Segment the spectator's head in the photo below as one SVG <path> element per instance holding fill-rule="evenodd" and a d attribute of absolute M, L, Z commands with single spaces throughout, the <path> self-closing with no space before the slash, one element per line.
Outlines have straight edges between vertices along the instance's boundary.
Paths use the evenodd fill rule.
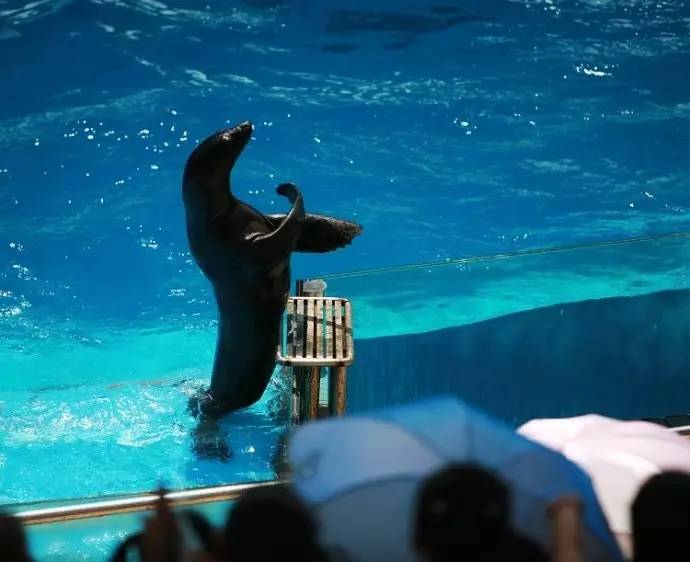
<path fill-rule="evenodd" d="M 22 524 L 17 518 L 1 513 L 0 514 L 0 559 L 15 562 L 30 562 L 31 558 L 28 551 L 28 547 L 26 538 Z"/>
<path fill-rule="evenodd" d="M 635 562 L 672 562 L 689 559 L 690 555 L 690 474 L 678 472 L 668 472 L 654 475 L 642 487 L 632 505 L 632 520 Z"/>
<path fill-rule="evenodd" d="M 246 492 L 232 509 L 225 527 L 225 543 L 228 559 L 234 562 L 268 562 L 276 560 L 298 560 L 302 562 L 320 562 L 326 559 L 317 539 L 318 531 L 316 521 L 309 509 L 291 489 L 283 484 L 269 487 L 253 489 Z"/>
<path fill-rule="evenodd" d="M 471 465 L 452 465 L 429 477 L 422 485 L 418 496 L 414 540 L 416 550 L 434 562 L 480 558 L 485 553 L 492 550 L 509 529 L 510 501 L 508 488 L 496 477 L 482 468 Z"/>

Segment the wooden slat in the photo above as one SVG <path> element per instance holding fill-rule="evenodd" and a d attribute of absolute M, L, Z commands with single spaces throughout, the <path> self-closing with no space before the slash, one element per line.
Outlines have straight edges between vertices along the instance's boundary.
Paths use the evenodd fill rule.
<path fill-rule="evenodd" d="M 321 358 L 324 356 L 323 336 L 323 315 L 324 301 L 320 299 L 316 302 L 315 311 L 315 317 L 314 321 L 316 330 L 315 339 L 316 357 Z"/>
<path fill-rule="evenodd" d="M 303 341 L 304 319 L 304 310 L 305 300 L 296 300 L 296 334 L 295 351 L 294 356 L 299 358 L 303 356 L 303 347 L 304 349 Z"/>
<path fill-rule="evenodd" d="M 335 316 L 334 320 L 335 340 L 335 355 L 337 359 L 341 359 L 343 356 L 343 337 L 342 314 L 341 301 L 336 299 L 335 304 Z"/>
<path fill-rule="evenodd" d="M 277 356 L 278 364 L 309 367 L 318 365 L 327 366 L 337 366 L 348 365 L 354 360 L 352 306 L 348 299 L 315 297 L 305 298 L 291 298 L 287 301 L 285 320 L 281 327 L 281 338 Z"/>
<path fill-rule="evenodd" d="M 306 316 L 304 325 L 306 330 L 306 344 L 305 357 L 311 358 L 314 357 L 314 338 L 315 334 L 314 315 L 314 300 L 308 300 L 307 305 Z"/>
<path fill-rule="evenodd" d="M 325 357 L 330 358 L 334 356 L 333 337 L 333 310 L 332 299 L 326 299 L 325 303 L 326 309 L 326 333 L 324 345 L 325 353 Z"/>
<path fill-rule="evenodd" d="M 345 319 L 344 318 L 345 341 L 346 357 L 352 356 L 353 352 L 353 339 L 352 316 L 352 312 L 351 303 L 348 301 L 344 301 Z"/>
<path fill-rule="evenodd" d="M 295 350 L 295 337 L 296 333 L 295 310 L 295 301 L 288 299 L 286 308 L 287 310 L 286 324 L 287 334 L 287 344 L 286 351 L 288 357 L 293 357 Z"/>

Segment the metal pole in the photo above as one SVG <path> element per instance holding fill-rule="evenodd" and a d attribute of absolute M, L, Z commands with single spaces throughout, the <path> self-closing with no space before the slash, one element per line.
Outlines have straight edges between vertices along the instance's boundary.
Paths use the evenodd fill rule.
<path fill-rule="evenodd" d="M 51 502 L 42 502 L 17 506 L 14 510 L 10 505 L 10 511 L 25 525 L 34 525 L 52 523 L 127 513 L 149 511 L 154 509 L 159 498 L 157 493 L 153 492 L 128 496 L 95 498 L 87 501 L 81 501 L 59 506 L 50 506 Z M 285 480 L 278 480 L 199 488 L 167 492 L 164 496 L 174 507 L 221 501 L 236 500 L 246 491 L 254 488 L 271 486 L 285 483 Z"/>

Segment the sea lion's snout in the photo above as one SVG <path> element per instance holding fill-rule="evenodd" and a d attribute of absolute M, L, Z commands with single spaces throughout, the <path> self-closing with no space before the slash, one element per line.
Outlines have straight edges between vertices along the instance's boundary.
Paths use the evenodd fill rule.
<path fill-rule="evenodd" d="M 194 150 L 188 159 L 185 171 L 185 177 L 190 177 L 194 180 L 187 183 L 192 184 L 209 186 L 216 190 L 227 190 L 227 184 L 230 172 L 235 162 L 250 140 L 254 129 L 252 124 L 247 120 L 238 125 L 218 131 L 199 144 Z"/>
<path fill-rule="evenodd" d="M 254 129 L 253 125 L 249 121 L 245 121 L 231 128 L 226 129 L 219 132 L 217 137 L 218 141 L 224 144 L 227 143 L 234 145 L 238 144 L 245 145 L 250 139 Z"/>

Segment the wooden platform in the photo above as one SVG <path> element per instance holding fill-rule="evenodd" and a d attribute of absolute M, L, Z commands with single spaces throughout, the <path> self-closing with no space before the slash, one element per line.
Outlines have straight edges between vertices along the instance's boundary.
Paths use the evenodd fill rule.
<path fill-rule="evenodd" d="M 292 415 L 294 423 L 300 423 L 328 415 L 343 415 L 346 407 L 347 368 L 354 360 L 354 346 L 352 324 L 352 308 L 348 299 L 320 296 L 298 296 L 289 298 L 281 326 L 280 341 L 276 354 L 276 363 L 292 368 L 293 380 L 293 392 Z M 322 368 L 328 368 L 328 381 L 322 381 Z M 326 394 L 327 400 L 321 399 Z"/>
<path fill-rule="evenodd" d="M 326 297 L 289 297 L 281 328 L 281 343 L 277 351 L 276 361 L 281 365 L 305 367 L 310 366 L 332 367 L 350 365 L 354 360 L 354 353 L 352 329 L 352 312 L 350 303 L 347 299 Z"/>

